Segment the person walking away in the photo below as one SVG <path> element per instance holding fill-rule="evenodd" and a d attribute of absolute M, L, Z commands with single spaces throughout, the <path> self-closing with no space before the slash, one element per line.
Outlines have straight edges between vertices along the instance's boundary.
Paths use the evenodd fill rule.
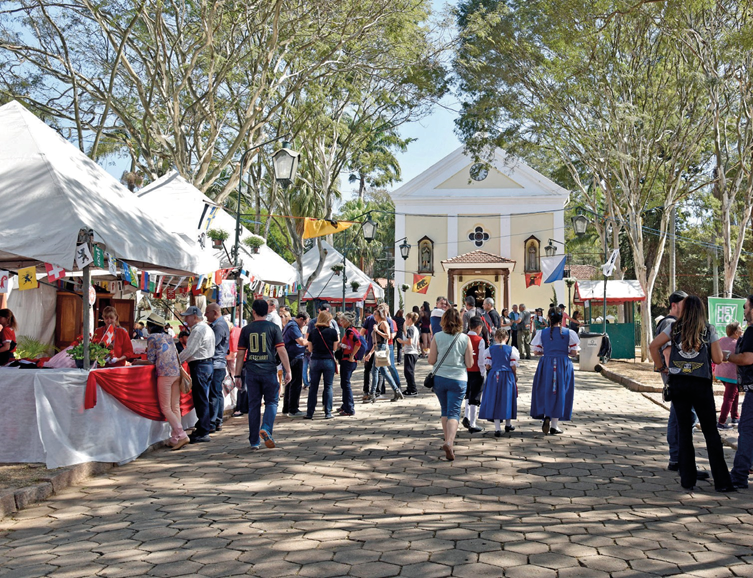
<path fill-rule="evenodd" d="M 486 355 L 486 347 L 484 339 L 481 335 L 484 322 L 480 316 L 474 316 L 469 322 L 469 330 L 467 334 L 471 343 L 473 354 L 473 365 L 467 369 L 467 384 L 465 396 L 465 415 L 462 421 L 463 426 L 467 428 L 471 434 L 482 432 L 483 428 L 478 427 L 477 420 L 486 370 L 484 363 Z"/>
<path fill-rule="evenodd" d="M 291 379 L 291 370 L 288 356 L 284 346 L 281 329 L 274 323 L 266 320 L 268 309 L 268 303 L 261 299 L 255 299 L 252 304 L 253 321 L 244 327 L 239 338 L 237 359 L 234 372 L 236 387 L 241 388 L 243 374 L 248 397 L 249 444 L 252 450 L 258 450 L 262 440 L 267 448 L 274 448 L 276 443 L 273 437 L 274 422 L 276 417 L 281 385 L 278 380 L 276 355 L 279 356 L 283 369 L 283 382 L 288 383 Z M 261 404 L 264 399 L 264 412 L 261 418 Z"/>
<path fill-rule="evenodd" d="M 370 395 L 371 389 L 370 385 L 374 361 L 373 357 L 366 355 L 364 358 L 364 380 L 362 401 L 370 401 Z M 373 335 L 374 329 L 377 323 L 373 314 L 370 314 L 363 322 L 361 330 L 361 334 L 365 339 L 368 352 L 373 348 Z"/>
<path fill-rule="evenodd" d="M 401 390 L 402 386 L 396 366 L 395 353 L 395 342 L 397 334 L 397 327 L 395 322 L 390 315 L 388 305 L 384 303 L 379 306 L 382 317 L 386 319 L 390 326 L 390 337 L 388 341 L 388 345 L 390 361 L 389 370 L 392 377 L 399 389 Z M 380 381 L 382 396 L 385 393 L 384 382 Z"/>
<path fill-rule="evenodd" d="M 192 380 L 192 395 L 197 417 L 196 427 L 189 437 L 191 443 L 201 443 L 211 441 L 209 435 L 211 428 L 211 407 L 209 401 L 209 393 L 212 383 L 214 366 L 213 359 L 215 352 L 215 339 L 213 330 L 204 322 L 201 310 L 195 306 L 189 306 L 182 314 L 185 323 L 190 331 L 185 348 L 179 355 L 179 363 L 188 363 Z"/>
<path fill-rule="evenodd" d="M 526 308 L 525 304 L 521 303 L 519 307 L 520 321 L 518 327 L 518 339 L 520 347 L 522 347 L 521 356 L 525 355 L 525 359 L 530 360 L 531 358 L 531 347 L 530 347 L 532 336 L 532 316 L 531 311 Z"/>
<path fill-rule="evenodd" d="M 737 385 L 737 365 L 727 362 L 715 366 L 714 374 L 717 380 L 724 384 L 725 391 L 717 425 L 718 429 L 732 429 L 739 421 L 739 393 Z M 721 338 L 719 342 L 723 354 L 730 354 L 735 351 L 738 339 L 742 336 L 743 332 L 739 322 L 735 321 L 726 326 L 726 336 Z M 728 416 L 731 416 L 731 424 L 726 424 Z"/>
<path fill-rule="evenodd" d="M 343 330 L 343 335 L 340 345 L 340 376 L 342 395 L 342 404 L 338 411 L 339 416 L 355 416 L 355 407 L 352 389 L 351 380 L 352 375 L 357 366 L 357 360 L 356 356 L 361 348 L 361 343 L 358 331 L 354 328 L 355 318 L 355 314 L 351 312 L 341 312 L 337 314 L 337 321 L 339 325 Z"/>
<path fill-rule="evenodd" d="M 146 326 L 148 333 L 147 338 L 147 360 L 136 359 L 132 365 L 154 365 L 157 378 L 157 390 L 160 409 L 171 428 L 171 435 L 166 443 L 173 450 L 178 450 L 190 442 L 189 438 L 182 426 L 182 419 L 180 407 L 180 366 L 178 362 L 178 353 L 174 345 L 174 341 L 166 332 L 167 323 L 165 319 L 152 311 L 147 319 Z"/>
<path fill-rule="evenodd" d="M 420 318 L 421 350 L 420 357 L 426 357 L 430 346 L 431 336 L 430 308 L 429 303 L 425 301 L 421 307 Z"/>
<path fill-rule="evenodd" d="M 394 396 L 392 401 L 396 401 L 404 397 L 388 370 L 388 366 L 377 366 L 375 358 L 377 352 L 386 352 L 389 361 L 389 354 L 387 343 L 390 333 L 390 327 L 386 318 L 382 316 L 381 310 L 377 309 L 373 314 L 375 322 L 374 329 L 372 333 L 372 348 L 363 359 L 367 362 L 372 361 L 371 368 L 371 388 L 368 401 L 373 403 L 377 400 L 378 375 L 382 376 L 385 381 L 391 386 L 394 392 Z"/>
<path fill-rule="evenodd" d="M 667 467 L 668 471 L 679 471 L 679 435 L 677 419 L 674 405 L 671 401 L 667 425 L 667 440 L 669 451 L 669 462 Z M 658 325 L 656 335 L 660 335 L 675 323 L 682 313 L 683 304 L 688 295 L 683 291 L 676 291 L 670 295 L 668 300 L 669 308 L 669 313 Z M 658 360 L 654 360 L 656 365 L 669 365 L 670 344 L 668 340 L 659 350 L 663 360 L 663 364 Z M 707 479 L 709 476 L 708 472 L 700 471 L 697 474 L 697 479 Z M 696 412 L 692 409 L 693 423 L 691 425 L 691 431 L 697 421 Z M 668 374 L 661 373 L 663 384 L 668 385 Z"/>
<path fill-rule="evenodd" d="M 696 411 L 706 443 L 708 457 L 715 488 L 719 492 L 735 491 L 724 456 L 722 443 L 716 424 L 716 413 L 712 382 L 712 361 L 717 364 L 723 363 L 723 355 L 715 328 L 707 323 L 705 309 L 700 299 L 694 295 L 683 299 L 682 311 L 676 322 L 667 328 L 652 341 L 650 349 L 655 371 L 667 372 L 670 391 L 677 418 L 679 433 L 679 466 L 681 486 L 687 490 L 693 490 L 697 480 L 697 473 L 692 429 L 693 423 L 692 408 Z M 661 349 L 666 343 L 670 343 L 669 363 L 665 365 Z"/>
<path fill-rule="evenodd" d="M 558 435 L 564 433 L 558 426 L 560 420 L 567 421 L 571 420 L 574 395 L 574 369 L 569 356 L 575 354 L 579 348 L 579 338 L 575 333 L 566 328 L 561 327 L 562 319 L 561 314 L 553 307 L 549 312 L 549 326 L 537 334 L 531 344 L 534 353 L 542 356 L 539 360 L 533 383 L 530 414 L 533 419 L 542 419 L 542 430 L 545 434 Z"/>
<path fill-rule="evenodd" d="M 395 323 L 397 328 L 395 345 L 396 351 L 396 364 L 402 363 L 403 355 L 402 357 L 403 349 L 402 341 L 404 337 L 405 320 L 404 311 L 401 309 L 395 313 L 393 320 Z"/>
<path fill-rule="evenodd" d="M 434 382 L 434 392 L 439 401 L 441 409 L 441 419 L 444 441 L 442 448 L 448 461 L 455 460 L 454 443 L 460 418 L 462 403 L 467 387 L 467 369 L 474 365 L 473 351 L 470 338 L 462 332 L 462 320 L 458 311 L 452 307 L 446 311 L 441 320 L 442 331 L 435 334 L 430 347 L 428 363 L 433 366 Z"/>
<path fill-rule="evenodd" d="M 484 364 L 487 370 L 487 377 L 483 396 L 479 410 L 479 418 L 494 422 L 495 428 L 495 437 L 502 437 L 501 421 L 505 420 L 504 432 L 508 433 L 516 430 L 511 421 L 517 418 L 517 363 L 520 357 L 518 350 L 507 344 L 509 337 L 508 329 L 500 328 L 495 333 L 495 344 L 488 349 L 485 356 Z"/>
<path fill-rule="evenodd" d="M 302 310 L 287 323 L 282 332 L 284 346 L 288 355 L 291 371 L 291 380 L 285 385 L 282 412 L 289 417 L 301 417 L 305 414 L 299 408 L 302 389 L 304 360 L 308 343 L 301 330 L 309 323 L 309 316 L 306 311 Z"/>
<path fill-rule="evenodd" d="M 227 373 L 227 357 L 229 350 L 230 329 L 227 322 L 222 316 L 221 309 L 217 303 L 212 303 L 206 307 L 206 318 L 214 334 L 215 340 L 215 346 L 213 360 L 213 373 L 209 396 L 209 402 L 211 410 L 210 417 L 210 433 L 214 431 L 221 431 L 222 427 L 224 411 L 224 398 L 223 383 Z"/>
<path fill-rule="evenodd" d="M 518 307 L 517 303 L 512 305 L 512 310 L 509 314 L 509 318 L 511 326 L 511 345 L 519 349 L 518 335 L 519 325 L 521 317 L 518 311 Z"/>
<path fill-rule="evenodd" d="M 723 355 L 727 360 L 737 366 L 737 372 L 738 384 L 745 394 L 741 409 L 738 427 L 738 444 L 731 473 L 731 479 L 734 486 L 740 489 L 748 487 L 748 477 L 753 461 L 753 392 L 753 340 L 753 295 L 749 295 L 744 305 L 744 319 L 748 325 L 742 337 L 738 340 L 734 353 Z"/>
<path fill-rule="evenodd" d="M 403 395 L 410 396 L 416 396 L 418 393 L 415 378 L 415 366 L 420 353 L 420 329 L 417 324 L 419 320 L 419 314 L 412 312 L 407 314 L 406 318 L 405 333 L 405 338 L 401 340 L 404 352 L 404 375 L 406 382 L 406 389 Z"/>
<path fill-rule="evenodd" d="M 321 311 L 318 315 L 314 329 L 310 331 L 308 348 L 311 353 L 310 370 L 310 386 L 308 392 L 307 409 L 305 419 L 312 419 L 317 405 L 317 396 L 320 383 L 323 379 L 322 402 L 326 420 L 332 418 L 333 381 L 337 369 L 336 364 L 335 352 L 340 340 L 339 332 L 331 327 L 332 317 L 328 311 Z"/>

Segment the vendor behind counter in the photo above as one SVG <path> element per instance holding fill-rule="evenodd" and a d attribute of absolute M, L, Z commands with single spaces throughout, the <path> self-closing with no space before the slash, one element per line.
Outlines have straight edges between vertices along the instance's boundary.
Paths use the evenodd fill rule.
<path fill-rule="evenodd" d="M 126 360 L 136 358 L 134 353 L 130 337 L 127 331 L 119 325 L 119 319 L 117 311 L 115 307 L 109 306 L 102 311 L 102 316 L 105 326 L 97 328 L 94 333 L 93 342 L 98 343 L 102 342 L 110 326 L 114 327 L 114 336 L 112 342 L 112 352 L 107 361 L 107 367 L 121 367 L 126 365 Z"/>

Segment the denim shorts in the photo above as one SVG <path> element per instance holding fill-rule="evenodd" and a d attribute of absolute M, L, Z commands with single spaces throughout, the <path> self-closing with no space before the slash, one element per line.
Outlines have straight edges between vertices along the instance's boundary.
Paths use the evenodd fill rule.
<path fill-rule="evenodd" d="M 465 396 L 467 385 L 466 381 L 455 380 L 439 376 L 434 376 L 434 391 L 440 403 L 441 409 L 441 416 L 450 419 L 460 420 L 462 403 Z"/>

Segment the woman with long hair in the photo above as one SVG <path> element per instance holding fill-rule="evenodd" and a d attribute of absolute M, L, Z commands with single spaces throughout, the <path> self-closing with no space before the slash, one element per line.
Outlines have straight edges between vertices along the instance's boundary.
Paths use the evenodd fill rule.
<path fill-rule="evenodd" d="M 452 461 L 455 457 L 453 446 L 460 418 L 461 409 L 467 386 L 467 369 L 474 366 L 474 355 L 470 338 L 462 332 L 463 324 L 458 310 L 450 307 L 441 318 L 442 331 L 434 334 L 429 350 L 428 363 L 433 366 L 434 382 L 434 392 L 440 402 L 441 412 L 441 420 L 444 438 L 443 450 L 448 461 Z"/>
<path fill-rule="evenodd" d="M 107 360 L 108 365 L 114 367 L 125 366 L 126 360 L 135 358 L 130 337 L 125 329 L 120 327 L 118 314 L 116 308 L 112 306 L 106 306 L 102 312 L 102 318 L 105 325 L 96 329 L 93 336 L 92 341 L 96 343 L 102 343 L 108 341 L 105 337 L 110 326 L 113 326 L 114 334 L 111 341 L 112 351 Z"/>
<path fill-rule="evenodd" d="M 334 377 L 337 368 L 335 355 L 340 339 L 339 332 L 331 327 L 332 316 L 328 311 L 324 310 L 319 313 L 313 330 L 308 337 L 308 348 L 311 353 L 310 370 L 310 385 L 308 394 L 306 419 L 312 419 L 317 405 L 317 395 L 320 381 L 323 377 L 322 403 L 326 419 L 332 419 L 333 385 Z"/>
<path fill-rule="evenodd" d="M 378 351 L 385 351 L 389 361 L 389 350 L 387 344 L 390 338 L 391 328 L 383 309 L 381 307 L 376 309 L 373 314 L 376 324 L 372 333 L 372 348 L 363 359 L 368 362 Z M 376 401 L 376 396 L 379 379 L 380 374 L 394 391 L 394 395 L 391 401 L 397 401 L 403 399 L 403 394 L 393 378 L 389 370 L 390 366 L 383 366 L 377 367 L 376 359 L 371 366 L 371 376 L 369 397 L 368 402 L 373 403 Z"/>
<path fill-rule="evenodd" d="M 548 312 L 549 327 L 537 332 L 531 344 L 534 355 L 541 355 L 533 381 L 531 407 L 530 414 L 533 419 L 542 419 L 542 430 L 545 434 L 556 435 L 564 433 L 558 426 L 560 420 L 567 421 L 571 420 L 574 395 L 574 368 L 569 356 L 577 352 L 580 343 L 577 333 L 561 326 L 562 316 L 558 309 L 552 308 Z"/>
<path fill-rule="evenodd" d="M 17 328 L 17 323 L 13 312 L 9 309 L 0 309 L 0 366 L 7 365 L 10 361 L 14 360 L 14 352 L 16 348 L 17 342 L 15 331 Z"/>
<path fill-rule="evenodd" d="M 429 349 L 431 340 L 431 328 L 430 323 L 431 309 L 429 303 L 425 300 L 421 306 L 419 324 L 420 329 L 421 351 L 419 357 L 425 357 Z"/>
<path fill-rule="evenodd" d="M 715 403 L 712 385 L 712 363 L 722 364 L 724 357 L 714 326 L 708 324 L 703 302 L 695 295 L 684 298 L 682 311 L 678 320 L 655 338 L 649 346 L 655 370 L 667 373 L 670 395 L 677 416 L 679 436 L 679 469 L 682 488 L 692 491 L 697 480 L 697 473 L 692 435 L 693 431 L 692 409 L 695 409 L 706 442 L 707 452 L 715 487 L 718 492 L 735 491 L 724 456 L 722 443 L 717 426 Z M 669 363 L 665 365 L 665 357 L 659 352 L 666 343 L 670 343 Z"/>

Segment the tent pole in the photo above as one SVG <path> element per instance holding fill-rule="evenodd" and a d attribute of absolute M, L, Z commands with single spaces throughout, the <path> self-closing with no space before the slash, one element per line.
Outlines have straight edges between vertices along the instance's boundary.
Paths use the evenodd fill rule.
<path fill-rule="evenodd" d="M 91 280 L 90 265 L 86 265 L 83 270 L 83 329 L 82 333 L 83 337 L 83 363 L 84 369 L 89 370 L 91 365 L 89 350 L 90 337 L 89 336 L 89 328 L 91 321 L 91 307 L 89 301 L 89 294 L 91 286 Z"/>

